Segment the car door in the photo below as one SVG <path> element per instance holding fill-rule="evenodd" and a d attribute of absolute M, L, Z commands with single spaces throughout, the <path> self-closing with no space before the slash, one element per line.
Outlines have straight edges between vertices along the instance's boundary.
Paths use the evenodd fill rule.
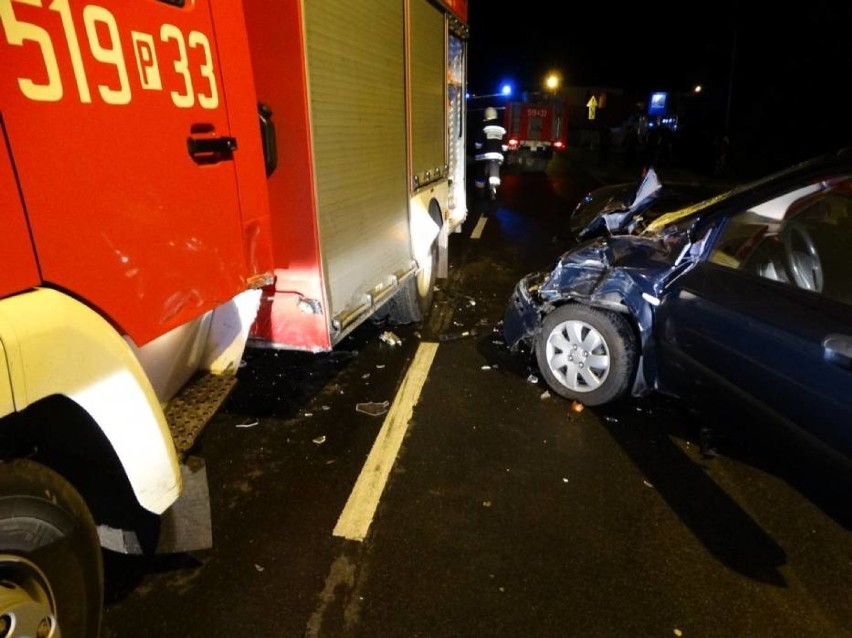
<path fill-rule="evenodd" d="M 852 459 L 852 250 L 852 200 L 849 177 L 836 180 L 822 181 L 746 211 L 736 212 L 712 233 L 701 261 L 670 285 L 658 309 L 654 336 L 660 348 L 662 373 L 669 382 L 706 394 L 723 391 L 744 400 L 756 410 L 805 434 Z"/>
<path fill-rule="evenodd" d="M 71 291 L 102 311 L 140 343 L 199 314 L 234 295 L 243 287 L 244 254 L 234 155 L 238 154 L 225 101 L 219 54 L 209 0 L 162 0 L 139 2 L 104 0 L 88 3 L 77 0 L 0 0 L 0 114 L 11 152 L 42 277 L 47 284 Z"/>

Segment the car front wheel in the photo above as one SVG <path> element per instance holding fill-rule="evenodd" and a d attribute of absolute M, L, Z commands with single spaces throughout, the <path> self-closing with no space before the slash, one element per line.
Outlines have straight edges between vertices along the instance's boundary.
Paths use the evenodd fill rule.
<path fill-rule="evenodd" d="M 623 397 L 629 390 L 636 368 L 639 350 L 636 337 L 626 319 L 617 313 L 573 303 L 558 307 L 546 317 L 536 343 L 536 357 L 539 368 L 549 387 L 560 396 L 594 406 L 610 403 Z"/>

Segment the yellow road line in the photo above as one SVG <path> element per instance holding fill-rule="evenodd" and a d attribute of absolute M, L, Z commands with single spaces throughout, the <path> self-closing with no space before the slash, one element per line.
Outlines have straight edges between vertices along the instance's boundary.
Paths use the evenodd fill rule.
<path fill-rule="evenodd" d="M 483 214 L 479 219 L 474 229 L 471 234 L 471 239 L 479 239 L 481 236 L 485 226 L 487 222 L 487 218 Z"/>
<path fill-rule="evenodd" d="M 419 347 L 388 413 L 354 487 L 333 531 L 333 535 L 356 541 L 363 541 L 367 534 L 380 498 L 408 427 L 410 420 L 437 351 L 438 343 L 422 342 Z"/>

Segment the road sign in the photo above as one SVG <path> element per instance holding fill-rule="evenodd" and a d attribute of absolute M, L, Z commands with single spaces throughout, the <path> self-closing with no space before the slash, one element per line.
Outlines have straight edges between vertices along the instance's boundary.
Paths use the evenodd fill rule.
<path fill-rule="evenodd" d="M 596 113 L 596 109 L 598 105 L 598 102 L 594 94 L 589 100 L 586 105 L 588 109 L 588 120 L 594 120 Z"/>

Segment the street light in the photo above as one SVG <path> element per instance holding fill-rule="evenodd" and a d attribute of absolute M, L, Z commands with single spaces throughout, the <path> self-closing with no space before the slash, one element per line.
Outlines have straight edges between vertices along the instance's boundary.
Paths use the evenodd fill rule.
<path fill-rule="evenodd" d="M 561 83 L 561 78 L 558 73 L 554 72 L 550 72 L 545 79 L 545 86 L 547 90 L 554 92 L 558 89 Z"/>

